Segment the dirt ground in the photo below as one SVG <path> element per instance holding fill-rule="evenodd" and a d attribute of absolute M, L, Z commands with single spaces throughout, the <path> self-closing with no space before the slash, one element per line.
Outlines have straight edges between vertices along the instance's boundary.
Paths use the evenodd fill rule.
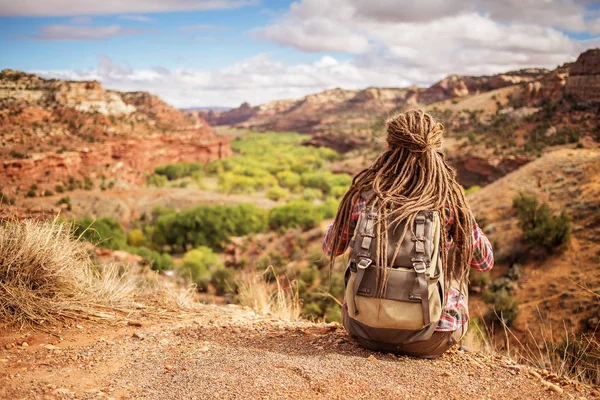
<path fill-rule="evenodd" d="M 233 306 L 202 305 L 192 312 L 178 313 L 162 311 L 137 319 L 123 318 L 107 323 L 73 322 L 46 332 L 10 329 L 6 328 L 0 333 L 0 398 L 5 399 L 208 399 L 212 398 L 233 399 L 259 398 L 269 399 L 374 398 L 397 399 L 454 398 L 503 399 L 594 398 L 600 396 L 599 390 L 514 363 L 504 357 L 464 351 L 455 349 L 438 360 L 424 360 L 366 351 L 351 343 L 340 325 L 282 321 L 270 316 L 260 316 L 249 310 Z"/>

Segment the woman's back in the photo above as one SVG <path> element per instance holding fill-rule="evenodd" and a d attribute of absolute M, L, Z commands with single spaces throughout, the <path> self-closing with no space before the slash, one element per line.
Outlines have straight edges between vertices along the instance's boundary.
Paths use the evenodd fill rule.
<path fill-rule="evenodd" d="M 372 232 L 378 247 L 370 249 L 370 260 L 377 275 L 377 296 L 383 305 L 385 294 L 389 288 L 406 281 L 408 276 L 401 278 L 398 271 L 394 270 L 394 256 L 388 256 L 412 248 L 410 255 L 413 259 L 423 258 L 423 254 L 417 254 L 421 240 L 418 230 L 425 211 L 439 216 L 441 234 L 432 237 L 437 253 L 427 255 L 429 263 L 436 263 L 439 256 L 440 278 L 443 283 L 441 301 L 443 305 L 439 318 L 428 326 L 426 335 L 418 334 L 418 339 L 429 336 L 428 341 L 438 340 L 440 336 L 457 332 L 462 336 L 466 330 L 468 320 L 467 297 L 467 280 L 469 267 L 479 271 L 489 270 L 493 265 L 492 248 L 471 214 L 461 186 L 457 183 L 455 171 L 447 164 L 441 151 L 443 126 L 422 111 L 409 111 L 387 121 L 387 139 L 388 147 L 371 166 L 358 174 L 354 179 L 351 187 L 342 200 L 336 218 L 327 231 L 323 245 L 324 251 L 331 256 L 330 268 L 337 257 L 345 251 L 353 236 L 362 235 L 355 230 L 360 223 L 361 216 L 375 220 Z M 415 282 L 421 281 L 421 290 L 427 273 L 430 291 L 423 292 L 431 298 L 436 286 L 431 284 L 434 271 L 418 273 L 415 267 Z M 403 349 L 396 346 L 398 351 L 418 355 L 412 345 Z M 423 320 L 429 321 L 422 296 L 410 293 L 423 302 Z M 391 304 L 406 309 L 411 307 L 411 298 L 404 304 Z M 406 236 L 416 244 L 402 242 Z M 356 313 L 352 307 L 356 302 L 353 298 L 350 312 Z M 344 305 L 344 312 L 348 313 L 347 301 Z M 390 275 L 395 282 L 390 286 Z M 357 269 L 361 279 L 364 273 Z M 354 295 L 360 288 L 354 287 Z M 391 251 L 388 247 L 401 249 Z M 366 208 L 370 217 L 365 217 Z M 353 295 L 347 290 L 348 297 Z"/>

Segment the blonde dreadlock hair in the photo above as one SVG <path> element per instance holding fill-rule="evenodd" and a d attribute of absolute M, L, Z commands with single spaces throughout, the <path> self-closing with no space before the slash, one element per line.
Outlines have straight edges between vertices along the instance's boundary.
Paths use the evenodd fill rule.
<path fill-rule="evenodd" d="M 349 190 L 342 199 L 330 233 L 332 249 L 330 260 L 330 272 L 333 267 L 343 231 L 349 230 L 353 208 L 364 191 L 372 190 L 372 194 L 366 203 L 374 205 L 378 215 L 377 230 L 378 244 L 375 265 L 391 267 L 388 263 L 395 259 L 400 246 L 397 247 L 391 260 L 387 257 L 388 233 L 389 228 L 402 221 L 406 222 L 398 244 L 404 239 L 407 229 L 414 226 L 414 220 L 418 211 L 425 210 L 438 211 L 444 222 L 447 217 L 446 206 L 450 209 L 454 217 L 454 224 L 449 233 L 454 243 L 454 257 L 449 257 L 449 250 L 446 245 L 446 235 L 440 235 L 440 250 L 447 287 L 454 278 L 462 285 L 466 280 L 468 269 L 473 253 L 471 236 L 473 220 L 462 188 L 457 181 L 455 170 L 448 165 L 441 150 L 444 130 L 443 125 L 421 110 L 413 110 L 394 116 L 386 121 L 388 149 L 378 156 L 373 164 L 356 175 Z M 377 284 L 379 297 L 384 297 L 388 278 L 388 268 L 377 268 Z"/>

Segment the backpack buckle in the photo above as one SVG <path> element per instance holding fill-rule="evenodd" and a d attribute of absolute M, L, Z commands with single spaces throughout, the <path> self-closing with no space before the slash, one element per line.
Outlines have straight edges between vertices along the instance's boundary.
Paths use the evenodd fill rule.
<path fill-rule="evenodd" d="M 413 267 L 416 273 L 420 273 L 421 274 L 426 272 L 426 266 L 425 262 L 420 261 L 418 262 L 413 262 Z"/>
<path fill-rule="evenodd" d="M 372 263 L 372 261 L 371 259 L 363 258 L 357 263 L 357 267 L 361 269 L 365 269 L 369 267 Z"/>

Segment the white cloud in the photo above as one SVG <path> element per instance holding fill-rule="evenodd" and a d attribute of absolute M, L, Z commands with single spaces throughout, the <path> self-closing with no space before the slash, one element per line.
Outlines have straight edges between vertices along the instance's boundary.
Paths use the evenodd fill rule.
<path fill-rule="evenodd" d="M 195 11 L 239 8 L 258 4 L 258 0 L 155 0 L 151 1 L 143 0 L 105 0 L 101 1 L 89 0 L 84 1 L 80 0 L 20 0 L 16 1 L 0 1 L 0 16 L 62 16 L 95 15 L 167 12 L 180 11 Z"/>
<path fill-rule="evenodd" d="M 197 24 L 195 25 L 191 25 L 183 26 L 179 28 L 182 32 L 207 31 L 225 31 L 229 29 L 228 27 L 219 25 L 207 24 Z"/>
<path fill-rule="evenodd" d="M 118 18 L 120 19 L 133 21 L 140 22 L 152 22 L 153 18 L 141 15 L 120 15 Z"/>
<path fill-rule="evenodd" d="M 58 25 L 47 25 L 39 28 L 39 32 L 34 35 L 28 35 L 24 37 L 26 38 L 38 40 L 47 40 L 51 41 L 62 40 L 102 40 L 118 36 L 135 34 L 144 32 L 142 30 L 126 28 L 124 28 L 118 25 L 104 26 L 80 26 Z"/>
<path fill-rule="evenodd" d="M 336 87 L 353 88 L 363 88 L 370 85 L 400 87 L 409 85 L 410 81 L 397 74 L 393 74 L 388 70 L 376 70 L 360 67 L 349 61 L 339 61 L 327 55 L 314 62 L 288 66 L 274 60 L 263 54 L 236 63 L 218 70 L 186 69 L 181 68 L 170 70 L 161 67 L 139 70 L 119 67 L 106 57 L 101 57 L 98 66 L 92 69 L 80 71 L 67 70 L 61 71 L 37 71 L 41 76 L 72 80 L 99 80 L 105 88 L 126 91 L 149 91 L 160 96 L 172 105 L 179 107 L 204 106 L 237 106 L 246 100 L 254 105 L 281 98 L 294 98 Z"/>
<path fill-rule="evenodd" d="M 595 0 L 425 0 L 417 2 L 399 2 L 395 0 L 299 0 L 291 5 L 286 13 L 269 25 L 256 31 L 255 35 L 281 45 L 293 47 L 305 52 L 335 52 L 356 54 L 353 62 L 357 67 L 384 70 L 403 76 L 415 83 L 426 84 L 451 73 L 481 75 L 534 66 L 552 68 L 574 58 L 589 44 L 570 37 L 560 29 L 576 32 L 596 32 L 592 27 L 594 11 L 586 7 Z"/>
<path fill-rule="evenodd" d="M 70 19 L 70 23 L 75 24 L 83 25 L 92 23 L 92 18 L 88 16 L 77 16 Z"/>

